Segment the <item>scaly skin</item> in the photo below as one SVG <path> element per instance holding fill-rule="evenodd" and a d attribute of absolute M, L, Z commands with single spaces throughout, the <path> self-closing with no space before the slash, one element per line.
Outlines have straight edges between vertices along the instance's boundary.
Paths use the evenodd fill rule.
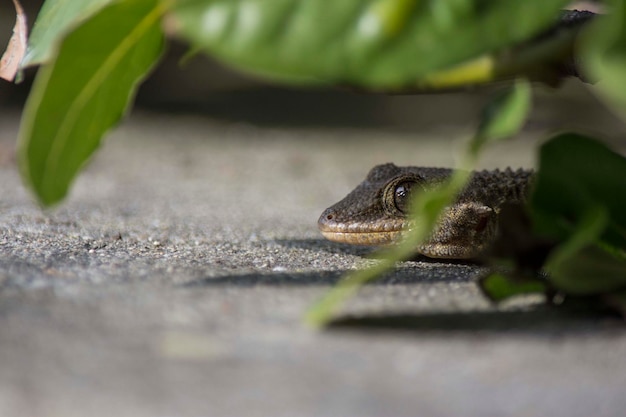
<path fill-rule="evenodd" d="M 410 227 L 406 212 L 410 193 L 419 190 L 425 190 L 444 182 L 453 170 L 444 168 L 398 167 L 390 163 L 374 167 L 363 182 L 343 199 L 323 212 L 318 221 L 319 230 L 329 240 L 345 243 L 365 245 L 388 245 L 398 242 Z M 500 206 L 507 202 L 523 202 L 528 194 L 532 171 L 520 170 L 515 171 L 508 169 L 503 170 L 473 172 L 469 183 L 459 196 L 454 204 L 446 209 L 440 222 L 428 241 L 416 248 L 416 252 L 432 258 L 467 259 L 476 257 L 495 237 Z"/>

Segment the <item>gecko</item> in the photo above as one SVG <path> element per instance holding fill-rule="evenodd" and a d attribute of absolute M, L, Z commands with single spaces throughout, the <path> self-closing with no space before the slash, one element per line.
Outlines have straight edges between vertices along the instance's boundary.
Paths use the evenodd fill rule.
<path fill-rule="evenodd" d="M 410 198 L 417 191 L 430 189 L 445 182 L 452 173 L 453 169 L 424 167 L 399 167 L 390 162 L 372 168 L 365 180 L 344 198 L 324 211 L 319 218 L 318 227 L 324 237 L 332 241 L 352 244 L 384 246 L 399 242 L 411 225 L 408 215 Z M 527 198 L 534 173 L 530 170 L 508 168 L 504 170 L 476 171 L 471 173 L 469 182 L 457 197 L 455 202 L 444 210 L 437 225 L 428 239 L 416 248 L 416 253 L 432 258 L 455 259 L 471 259 L 476 257 L 495 239 L 500 208 L 505 203 L 523 203 Z"/>

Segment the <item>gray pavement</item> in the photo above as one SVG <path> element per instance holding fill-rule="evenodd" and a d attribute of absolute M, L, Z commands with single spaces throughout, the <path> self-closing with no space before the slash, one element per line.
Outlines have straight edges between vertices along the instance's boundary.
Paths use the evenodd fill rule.
<path fill-rule="evenodd" d="M 626 329 L 617 319 L 559 314 L 541 309 L 541 300 L 529 298 L 497 307 L 481 297 L 472 280 L 481 269 L 471 264 L 417 261 L 404 263 L 384 280 L 367 286 L 343 308 L 343 315 L 398 314 L 405 318 L 395 329 L 341 327 L 319 332 L 302 324 L 303 312 L 338 280 L 343 272 L 375 263 L 371 250 L 324 242 L 314 225 L 320 212 L 351 190 L 374 164 L 391 161 L 401 164 L 448 166 L 454 164 L 454 151 L 470 127 L 465 123 L 424 130 L 391 128 L 266 126 L 215 121 L 205 117 L 138 111 L 113 134 L 76 183 L 68 200 L 54 211 L 40 211 L 20 182 L 12 153 L 19 114 L 6 110 L 0 117 L 0 417 L 153 416 L 622 416 L 626 407 Z M 496 147 L 482 161 L 483 166 L 533 166 L 533 129 L 521 138 Z M 552 119 L 536 115 L 530 126 L 559 127 Z M 586 101 L 577 110 L 588 115 Z M 540 103 L 544 116 L 551 107 Z"/>

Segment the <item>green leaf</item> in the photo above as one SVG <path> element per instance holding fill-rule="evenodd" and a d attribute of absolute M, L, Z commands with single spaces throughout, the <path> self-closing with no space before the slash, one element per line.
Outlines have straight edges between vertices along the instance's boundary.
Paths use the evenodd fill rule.
<path fill-rule="evenodd" d="M 42 204 L 50 206 L 64 197 L 72 180 L 80 168 L 98 146 L 103 135 L 123 116 L 134 93 L 137 84 L 158 59 L 162 50 L 163 40 L 160 24 L 163 7 L 158 0 L 126 0 L 105 8 L 84 23 L 65 38 L 58 55 L 54 61 L 40 69 L 26 106 L 21 125 L 19 143 L 19 157 L 23 178 L 32 188 Z"/>
<path fill-rule="evenodd" d="M 609 220 L 607 211 L 599 206 L 586 212 L 569 239 L 556 249 L 552 253 L 546 262 L 546 270 L 549 275 L 549 279 L 553 286 L 567 294 L 578 295 L 592 295 L 607 292 L 626 287 L 626 257 L 610 252 L 595 244 L 606 227 Z"/>
<path fill-rule="evenodd" d="M 578 134 L 566 133 L 553 138 L 542 146 L 540 153 L 540 166 L 530 203 L 535 231 L 541 235 L 561 240 L 563 243 L 554 250 L 547 259 L 545 267 L 552 285 L 566 294 L 581 295 L 593 295 L 626 287 L 626 159 L 599 142 Z"/>
<path fill-rule="evenodd" d="M 560 290 L 567 294 L 580 295 L 591 295 L 614 290 L 626 286 L 626 257 L 621 257 L 607 251 L 595 244 L 605 229 L 609 221 L 608 211 L 599 206 L 590 209 L 582 215 L 579 223 L 575 225 L 573 232 L 567 241 L 554 250 L 547 260 L 545 268 L 549 275 L 549 280 L 555 288 Z"/>
<path fill-rule="evenodd" d="M 309 308 L 304 317 L 304 321 L 311 326 L 317 328 L 326 325 L 332 318 L 338 308 L 357 292 L 360 287 L 368 282 L 380 277 L 391 269 L 395 263 L 394 257 L 400 259 L 404 253 L 395 252 L 389 255 L 375 266 L 348 274 L 333 288 L 326 293 L 323 297 Z"/>
<path fill-rule="evenodd" d="M 610 13 L 596 19 L 585 42 L 582 43 L 581 53 L 582 59 L 586 66 L 586 71 L 592 80 L 599 80 L 596 91 L 602 92 L 601 96 L 608 100 L 622 116 L 626 117 L 626 72 L 626 3 L 622 0 L 613 0 L 609 7 Z"/>
<path fill-rule="evenodd" d="M 499 302 L 514 296 L 536 293 L 545 293 L 547 289 L 546 283 L 536 279 L 517 279 L 498 273 L 492 273 L 479 280 L 478 284 L 481 289 L 492 301 Z"/>
<path fill-rule="evenodd" d="M 547 263 L 547 270 L 550 275 L 549 280 L 554 287 L 569 295 L 593 295 L 626 289 L 626 261 L 623 256 L 617 256 L 596 246 L 589 246 L 577 252 L 573 256 L 566 258 L 559 262 L 549 259 Z"/>
<path fill-rule="evenodd" d="M 579 134 L 565 133 L 555 137 L 544 144 L 540 150 L 539 167 L 534 190 L 530 200 L 533 222 L 536 231 L 539 235 L 562 240 L 567 240 L 575 232 L 576 228 L 591 211 L 599 209 L 606 210 L 608 218 L 606 226 L 598 240 L 617 248 L 626 248 L 626 159 L 599 142 Z"/>
<path fill-rule="evenodd" d="M 550 272 L 552 273 L 571 261 L 584 249 L 593 245 L 598 239 L 606 227 L 609 221 L 607 212 L 602 206 L 595 206 L 585 212 L 578 224 L 574 225 L 573 230 L 569 238 L 562 244 L 551 254 L 547 263 Z"/>
<path fill-rule="evenodd" d="M 449 77 L 446 86 L 488 81 L 496 75 L 497 60 L 489 54 L 512 44 L 524 41 L 555 22 L 560 8 L 569 2 L 562 0 L 531 1 L 527 0 L 493 1 L 475 0 L 437 1 L 405 0 L 218 0 L 208 1 L 189 0 L 179 2 L 174 10 L 179 32 L 195 45 L 205 49 L 225 62 L 240 69 L 280 81 L 315 84 L 332 83 L 352 84 L 378 89 L 395 89 L 423 85 L 427 76 L 476 59 L 464 72 L 463 77 Z"/>
<path fill-rule="evenodd" d="M 522 128 L 528 116 L 531 105 L 532 90 L 528 81 L 524 80 L 517 80 L 513 86 L 504 90 L 484 108 L 479 128 L 477 133 L 474 137 L 470 144 L 470 153 L 477 154 L 485 144 L 512 136 Z"/>
<path fill-rule="evenodd" d="M 52 58 L 62 39 L 69 31 L 83 21 L 89 18 L 114 0 L 91 0 L 87 1 L 67 0 L 46 0 L 43 5 L 35 22 L 28 44 L 27 52 L 21 64 L 22 68 L 35 65 L 41 64 L 48 61 Z"/>

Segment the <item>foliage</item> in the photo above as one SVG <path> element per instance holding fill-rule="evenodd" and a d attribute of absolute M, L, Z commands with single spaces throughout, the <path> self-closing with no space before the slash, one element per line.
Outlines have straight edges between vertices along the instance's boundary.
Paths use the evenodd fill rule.
<path fill-rule="evenodd" d="M 175 34 L 237 69 L 278 82 L 300 85 L 349 85 L 376 91 L 409 91 L 419 89 L 441 89 L 504 80 L 520 79 L 487 109 L 475 137 L 469 143 L 459 170 L 447 184 L 415 201 L 414 233 L 375 268 L 350 275 L 309 314 L 310 321 L 320 325 L 328 319 L 340 301 L 370 279 L 383 273 L 412 252 L 412 248 L 429 234 L 441 211 L 463 186 L 482 148 L 491 142 L 513 135 L 522 125 L 530 103 L 529 79 L 555 84 L 559 74 L 555 70 L 572 50 L 575 32 L 565 32 L 535 40 L 537 35 L 555 24 L 560 8 L 570 2 L 566 0 L 267 0 L 103 0 L 80 2 L 73 0 L 46 0 L 34 28 L 22 66 L 42 65 L 24 112 L 20 135 L 19 157 L 22 175 L 42 205 L 51 205 L 63 199 L 74 177 L 100 144 L 102 137 L 126 112 L 138 83 L 158 61 L 163 43 L 162 18 L 174 23 Z M 562 134 L 543 145 L 536 186 L 527 208 L 511 208 L 511 220 L 503 221 L 502 229 L 512 231 L 508 236 L 509 250 L 491 255 L 496 265 L 514 265 L 481 278 L 480 286 L 494 301 L 529 292 L 546 292 L 553 300 L 556 293 L 580 297 L 599 297 L 626 314 L 626 240 L 625 159 L 591 139 L 575 134 Z M 609 17 L 598 17 L 584 36 L 580 53 L 590 79 L 602 81 L 596 90 L 621 114 L 626 114 L 626 42 L 624 1 L 612 0 Z"/>
<path fill-rule="evenodd" d="M 52 60 L 64 37 L 82 22 L 87 20 L 95 15 L 105 6 L 113 2 L 113 0 L 92 0 L 85 2 L 67 0 L 65 1 L 45 1 L 39 15 L 30 38 L 27 53 L 22 63 L 23 67 L 41 64 Z M 91 40 L 88 38 L 83 40 L 88 44 Z"/>
<path fill-rule="evenodd" d="M 20 134 L 19 151 L 22 174 L 44 205 L 54 204 L 65 196 L 70 182 L 98 145 L 103 134 L 115 124 L 125 112 L 137 84 L 159 57 L 163 44 L 159 23 L 163 8 L 157 0 L 135 0 L 115 3 L 104 9 L 71 32 L 64 40 L 55 58 L 40 70 L 25 109 Z M 114 31 L 110 30 L 112 21 L 116 22 Z"/>
<path fill-rule="evenodd" d="M 493 78 L 498 70 L 497 56 L 484 55 L 509 45 L 523 41 L 552 23 L 560 8 L 567 2 L 559 0 L 532 2 L 521 0 L 493 1 L 345 0 L 273 0 L 218 0 L 214 1 L 185 1 L 175 8 L 175 15 L 180 23 L 180 32 L 195 45 L 240 68 L 278 80 L 317 84 L 352 84 L 375 89 L 394 90 L 424 84 L 436 78 L 436 73 L 473 60 L 480 62 L 480 71 L 466 71 L 469 77 L 462 80 L 463 84 L 479 82 L 485 78 Z M 510 16 L 515 16 L 516 25 L 509 24 Z"/>
<path fill-rule="evenodd" d="M 502 300 L 509 297 L 530 292 L 546 293 L 551 300 L 554 295 L 568 295 L 578 297 L 603 298 L 610 297 L 612 306 L 622 313 L 626 313 L 626 305 L 621 297 L 611 298 L 615 294 L 626 293 L 626 183 L 626 159 L 595 140 L 578 134 L 567 133 L 558 135 L 547 142 L 540 149 L 540 164 L 535 186 L 528 208 L 533 228 L 528 230 L 530 240 L 538 243 L 549 241 L 555 243 L 544 247 L 543 253 L 545 274 L 518 255 L 524 251 L 516 250 L 504 257 L 517 256 L 517 268 L 506 273 L 496 272 L 488 274 L 480 280 L 481 289 L 493 300 Z M 514 239 L 512 235 L 503 239 Z"/>
<path fill-rule="evenodd" d="M 624 87 L 624 74 L 626 74 L 626 3 L 622 0 L 609 1 L 611 13 L 600 21 L 596 22 L 591 29 L 591 35 L 585 39 L 581 49 L 582 59 L 586 64 L 592 79 L 599 80 L 598 87 L 601 91 L 602 97 L 608 100 L 614 110 L 618 112 L 622 117 L 626 116 L 626 91 Z"/>
<path fill-rule="evenodd" d="M 352 84 L 363 88 L 393 90 L 409 87 L 447 87 L 516 76 L 515 63 L 504 47 L 527 39 L 553 22 L 564 0 L 535 1 L 519 0 L 505 2 L 469 0 L 440 1 L 394 0 L 218 0 L 99 0 L 91 2 L 78 2 L 71 0 L 47 0 L 35 24 L 23 65 L 43 64 L 25 110 L 20 135 L 20 165 L 25 180 L 43 205 L 52 205 L 63 198 L 76 174 L 97 148 L 103 136 L 126 110 L 137 84 L 157 61 L 162 43 L 160 19 L 166 12 L 176 24 L 177 33 L 196 46 L 243 70 L 282 82 L 306 84 Z M 517 63 L 521 73 L 528 68 L 528 63 Z M 517 18 L 515 26 L 508 23 L 511 14 Z M 542 71 L 532 71 L 535 77 Z"/>

